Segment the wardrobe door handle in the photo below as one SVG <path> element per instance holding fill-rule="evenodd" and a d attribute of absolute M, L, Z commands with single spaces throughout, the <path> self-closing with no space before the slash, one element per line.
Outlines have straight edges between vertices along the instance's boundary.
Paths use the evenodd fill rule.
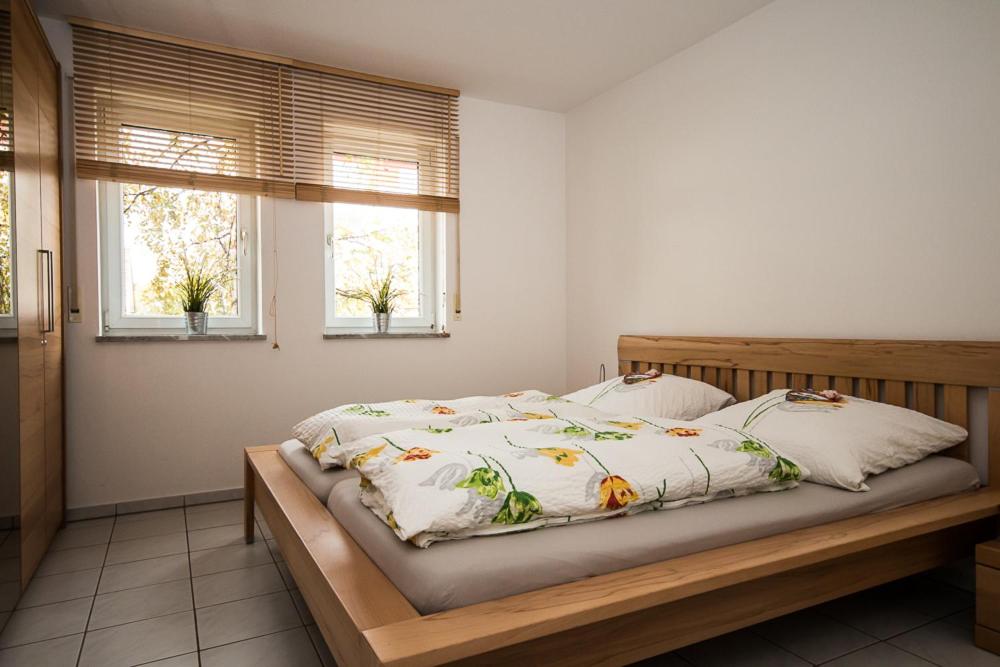
<path fill-rule="evenodd" d="M 47 284 L 45 292 L 45 297 L 47 302 L 44 307 L 42 334 L 55 332 L 55 325 L 54 320 L 55 316 L 54 305 L 54 271 L 53 258 L 54 254 L 52 250 L 38 249 L 39 256 L 45 256 L 45 262 L 46 280 Z"/>
<path fill-rule="evenodd" d="M 44 333 L 50 333 L 55 332 L 56 328 L 55 321 L 54 294 L 54 252 L 50 250 L 46 250 L 47 258 L 48 282 L 48 327 Z"/>

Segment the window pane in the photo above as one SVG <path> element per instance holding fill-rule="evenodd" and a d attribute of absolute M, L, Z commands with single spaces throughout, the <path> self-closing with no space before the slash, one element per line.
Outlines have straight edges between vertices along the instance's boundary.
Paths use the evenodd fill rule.
<path fill-rule="evenodd" d="M 10 172 L 0 172 L 0 316 L 13 316 L 13 268 L 12 264 L 13 232 L 10 213 L 11 207 Z"/>
<path fill-rule="evenodd" d="M 419 213 L 415 210 L 338 203 L 333 205 L 334 237 L 334 285 L 337 290 L 365 289 L 375 279 L 382 277 L 391 269 L 394 287 L 405 291 L 404 295 L 398 300 L 394 313 L 395 317 L 421 317 Z M 372 312 L 367 304 L 342 297 L 338 293 L 335 297 L 334 311 L 336 317 L 368 317 Z"/>
<path fill-rule="evenodd" d="M 232 175 L 237 174 L 237 142 L 232 139 L 133 126 L 122 125 L 119 146 L 122 153 L 117 159 L 127 164 L 182 170 L 202 173 Z"/>
<path fill-rule="evenodd" d="M 122 293 L 122 316 L 179 316 L 182 312 L 176 284 L 184 277 L 186 265 L 193 271 L 203 270 L 218 279 L 219 288 L 206 310 L 214 316 L 237 316 L 239 312 L 238 223 L 238 195 L 135 184 L 121 184 Z"/>
<path fill-rule="evenodd" d="M 391 193 L 410 194 L 418 194 L 418 163 L 359 155 L 340 153 L 334 153 L 332 160 L 333 177 L 332 182 L 335 187 L 350 189 L 371 190 Z"/>

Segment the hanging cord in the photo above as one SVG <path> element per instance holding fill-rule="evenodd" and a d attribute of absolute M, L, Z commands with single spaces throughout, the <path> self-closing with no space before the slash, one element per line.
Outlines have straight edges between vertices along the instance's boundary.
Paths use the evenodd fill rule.
<path fill-rule="evenodd" d="M 601 363 L 599 370 L 599 378 L 598 382 L 603 383 L 606 379 L 606 369 L 604 363 Z"/>
<path fill-rule="evenodd" d="M 272 198 L 271 204 L 272 212 L 272 238 L 273 272 L 272 297 L 269 308 L 269 314 L 272 318 L 274 322 L 274 340 L 272 344 L 272 350 L 280 350 L 278 338 L 278 311 L 277 296 L 279 273 L 276 215 L 276 199 Z"/>

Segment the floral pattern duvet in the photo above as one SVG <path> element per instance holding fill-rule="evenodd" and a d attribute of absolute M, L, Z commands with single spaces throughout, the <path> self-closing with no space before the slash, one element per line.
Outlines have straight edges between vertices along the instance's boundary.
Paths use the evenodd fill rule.
<path fill-rule="evenodd" d="M 423 548 L 436 541 L 486 535 L 613 517 L 648 510 L 662 510 L 724 497 L 792 488 L 807 472 L 757 438 L 728 428 L 661 419 L 651 420 L 615 416 L 567 401 L 531 401 L 538 409 L 529 411 L 512 402 L 504 421 L 448 426 L 430 425 L 364 437 L 345 446 L 330 445 L 324 456 L 335 450 L 348 467 L 357 468 L 362 476 L 362 501 L 403 539 Z"/>
<path fill-rule="evenodd" d="M 542 416 L 550 416 L 546 409 L 550 405 L 561 404 L 566 411 L 578 410 L 588 414 L 594 410 L 536 390 L 525 390 L 497 396 L 476 396 L 450 400 L 411 399 L 380 403 L 344 405 L 315 416 L 293 428 L 293 435 L 308 446 L 322 468 L 345 467 L 354 450 L 353 443 L 359 439 L 371 435 L 412 428 L 423 429 L 429 433 L 446 433 L 459 427 L 513 420 L 527 420 Z"/>

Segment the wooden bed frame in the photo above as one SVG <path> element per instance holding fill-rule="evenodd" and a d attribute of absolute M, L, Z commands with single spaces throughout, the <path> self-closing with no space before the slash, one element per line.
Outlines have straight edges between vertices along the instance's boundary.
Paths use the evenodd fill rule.
<path fill-rule="evenodd" d="M 422 617 L 283 461 L 273 445 L 246 449 L 246 541 L 254 541 L 254 501 L 268 524 L 333 655 L 342 666 L 469 664 L 621 665 L 649 657 L 857 591 L 926 570 L 971 554 L 976 543 L 996 536 L 1000 489 L 996 486 L 715 549 Z M 743 401 L 779 387 L 835 388 L 842 392 L 908 407 L 964 425 L 968 424 L 970 388 L 1000 387 L 1000 343 L 986 342 L 716 338 L 621 336 L 618 345 L 620 372 L 653 368 L 717 385 Z M 991 480 L 1000 480 L 1000 391 L 988 392 L 989 471 Z M 948 453 L 968 460 L 970 447 L 961 444 Z"/>

